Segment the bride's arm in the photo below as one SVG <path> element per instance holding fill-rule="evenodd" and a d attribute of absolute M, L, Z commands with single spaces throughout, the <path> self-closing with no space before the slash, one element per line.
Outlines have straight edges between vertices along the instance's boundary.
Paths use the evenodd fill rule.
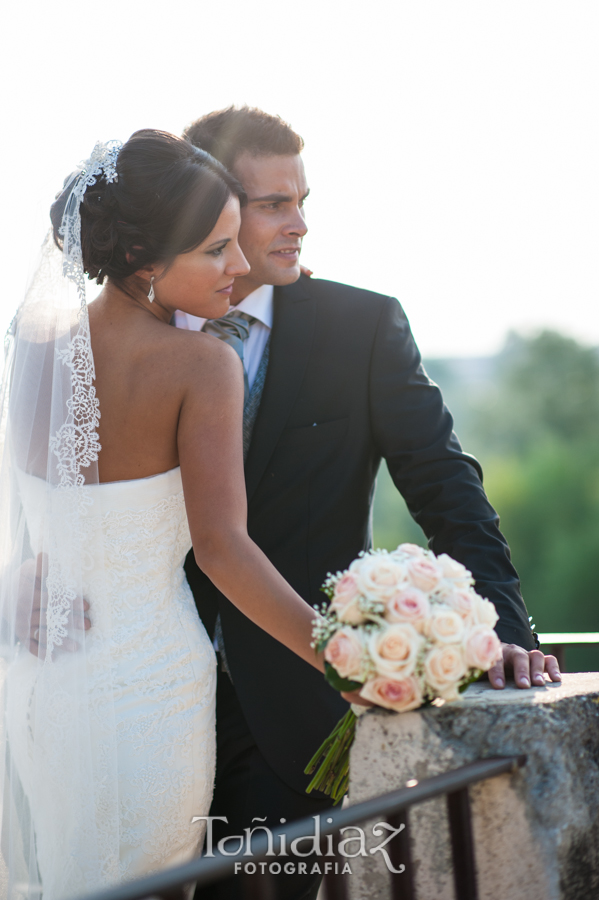
<path fill-rule="evenodd" d="M 252 621 L 301 657 L 322 671 L 323 663 L 311 647 L 311 625 L 316 613 L 289 585 L 247 534 L 247 505 L 243 463 L 242 434 L 243 402 L 243 375 L 239 359 L 231 348 L 215 340 L 205 344 L 205 350 L 197 364 L 192 364 L 178 425 L 178 449 L 186 504 L 195 558 L 199 566 L 221 592 Z"/>

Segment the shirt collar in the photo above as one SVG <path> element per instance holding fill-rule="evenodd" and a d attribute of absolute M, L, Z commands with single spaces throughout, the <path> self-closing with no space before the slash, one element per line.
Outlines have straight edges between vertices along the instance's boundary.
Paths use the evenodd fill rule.
<path fill-rule="evenodd" d="M 236 311 L 243 312 L 254 317 L 268 328 L 272 328 L 273 316 L 273 307 L 274 285 L 263 285 L 245 297 L 239 304 L 229 310 L 230 313 Z"/>
<path fill-rule="evenodd" d="M 245 297 L 238 305 L 230 307 L 229 314 L 238 311 L 252 316 L 270 329 L 273 321 L 273 307 L 274 285 L 263 285 Z M 202 318 L 177 310 L 174 319 L 174 323 L 178 327 L 190 330 L 201 331 L 207 319 Z"/>

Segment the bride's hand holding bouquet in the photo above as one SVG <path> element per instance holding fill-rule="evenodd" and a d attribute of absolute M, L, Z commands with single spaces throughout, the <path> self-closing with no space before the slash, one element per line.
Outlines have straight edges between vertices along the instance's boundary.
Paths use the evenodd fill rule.
<path fill-rule="evenodd" d="M 498 619 L 494 605 L 474 592 L 472 574 L 462 565 L 445 554 L 438 556 L 413 544 L 402 544 L 393 552 L 376 550 L 360 555 L 347 570 L 328 577 L 323 588 L 331 602 L 322 606 L 314 622 L 313 648 L 324 654 L 326 679 L 350 701 L 362 705 L 376 705 L 398 712 L 406 712 L 437 701 L 455 701 L 470 683 L 489 670 L 501 653 L 500 641 L 493 629 Z M 347 790 L 349 753 L 354 732 L 356 714 L 350 710 L 315 755 L 305 771 L 310 775 L 323 760 L 307 791 L 316 788 L 330 795 L 337 802 Z"/>

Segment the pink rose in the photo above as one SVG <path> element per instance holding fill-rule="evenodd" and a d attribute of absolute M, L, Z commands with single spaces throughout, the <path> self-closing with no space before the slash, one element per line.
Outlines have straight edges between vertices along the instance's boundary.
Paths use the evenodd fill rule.
<path fill-rule="evenodd" d="M 408 563 L 408 569 L 410 580 L 414 586 L 427 593 L 433 591 L 441 583 L 442 574 L 439 566 L 434 560 L 425 558 L 415 558 Z"/>
<path fill-rule="evenodd" d="M 443 601 L 460 615 L 464 619 L 468 619 L 474 616 L 476 604 L 476 595 L 473 591 L 465 589 L 451 591 L 443 595 Z"/>
<path fill-rule="evenodd" d="M 414 587 L 408 587 L 403 590 L 395 594 L 388 600 L 385 615 L 386 620 L 390 622 L 409 622 L 418 628 L 427 619 L 430 614 L 430 605 L 426 594 Z"/>
<path fill-rule="evenodd" d="M 372 660 L 379 675 L 399 677 L 406 677 L 412 674 L 416 665 L 417 657 L 423 643 L 423 639 L 411 625 L 398 623 L 373 631 L 368 641 L 368 649 Z"/>
<path fill-rule="evenodd" d="M 407 572 L 405 566 L 399 561 L 388 554 L 375 554 L 365 556 L 353 562 L 350 567 L 350 571 L 357 576 L 357 584 L 360 592 L 364 597 L 385 602 L 399 590 L 407 585 Z"/>
<path fill-rule="evenodd" d="M 461 645 L 451 644 L 444 644 L 434 648 L 426 655 L 424 664 L 426 681 L 436 692 L 447 691 L 461 681 L 466 672 L 466 665 Z"/>
<path fill-rule="evenodd" d="M 427 636 L 438 643 L 456 643 L 461 641 L 464 631 L 464 622 L 462 618 L 455 610 L 442 606 L 437 606 L 427 628 Z"/>
<path fill-rule="evenodd" d="M 350 679 L 358 677 L 361 670 L 363 651 L 362 643 L 356 631 L 348 627 L 339 630 L 333 635 L 327 644 L 324 653 L 325 660 L 334 667 L 341 677 Z"/>
<path fill-rule="evenodd" d="M 465 655 L 468 666 L 479 670 L 487 671 L 501 655 L 501 645 L 497 634 L 489 627 L 485 625 L 477 625 L 468 631 L 464 640 Z"/>
<path fill-rule="evenodd" d="M 422 695 L 420 686 L 416 678 L 412 676 L 401 679 L 386 677 L 377 677 L 366 682 L 360 693 L 362 697 L 382 707 L 399 712 L 404 712 L 418 708 L 422 703 Z"/>
<path fill-rule="evenodd" d="M 366 621 L 359 608 L 359 602 L 360 594 L 357 582 L 357 578 L 355 574 L 351 572 L 346 572 L 339 580 L 335 587 L 334 594 L 331 605 L 340 621 L 350 624 L 360 624 Z"/>

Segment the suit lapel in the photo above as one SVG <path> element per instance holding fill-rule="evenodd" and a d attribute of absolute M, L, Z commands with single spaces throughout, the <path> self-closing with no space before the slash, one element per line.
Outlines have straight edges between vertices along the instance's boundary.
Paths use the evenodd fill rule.
<path fill-rule="evenodd" d="M 273 321 L 270 348 L 270 356 L 263 393 L 246 462 L 246 481 L 248 500 L 254 494 L 290 413 L 302 383 L 313 341 L 316 317 L 316 301 L 312 298 L 307 279 L 302 276 L 298 282 L 284 287 L 275 287 Z"/>

